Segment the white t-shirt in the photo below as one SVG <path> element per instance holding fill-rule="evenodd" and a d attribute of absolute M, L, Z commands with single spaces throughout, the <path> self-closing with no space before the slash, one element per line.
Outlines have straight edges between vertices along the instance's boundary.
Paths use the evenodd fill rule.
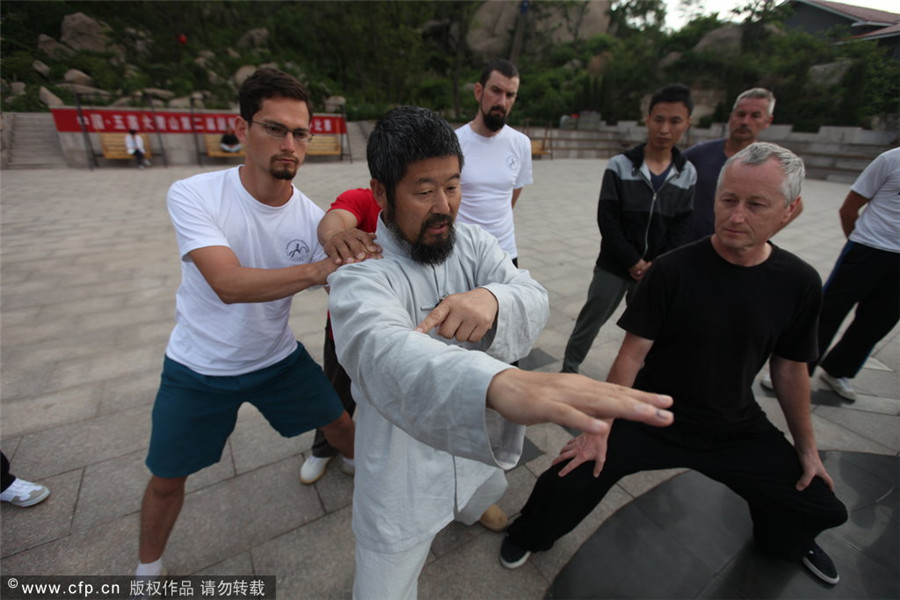
<path fill-rule="evenodd" d="M 512 191 L 533 183 L 532 170 L 531 143 L 527 136 L 508 126 L 504 126 L 494 137 L 484 137 L 474 132 L 469 123 L 456 130 L 465 160 L 461 176 L 462 199 L 458 215 L 458 222 L 478 225 L 496 237 L 501 247 L 513 258 L 517 258 L 512 203 Z"/>
<path fill-rule="evenodd" d="M 139 134 L 135 134 L 133 137 L 130 133 L 125 135 L 126 152 L 131 155 L 135 154 L 135 150 L 139 150 L 146 155 L 146 152 L 142 138 Z"/>
<path fill-rule="evenodd" d="M 900 253 L 900 148 L 895 148 L 879 155 L 858 177 L 851 190 L 869 199 L 850 236 L 850 240 L 878 249 Z"/>
<path fill-rule="evenodd" d="M 224 246 L 231 249 L 244 267 L 273 269 L 314 262 L 325 258 L 324 251 L 317 241 L 316 228 L 324 212 L 294 186 L 290 201 L 280 207 L 273 207 L 260 203 L 247 192 L 240 181 L 239 166 L 231 169 L 198 175 L 174 183 L 168 192 L 167 205 L 175 230 L 181 256 L 182 280 L 176 294 L 176 322 L 166 352 L 170 358 L 201 374 L 216 376 L 233 376 L 259 370 L 286 358 L 296 347 L 296 339 L 288 323 L 292 297 L 267 302 L 224 304 L 189 257 L 189 252 L 203 247 Z"/>

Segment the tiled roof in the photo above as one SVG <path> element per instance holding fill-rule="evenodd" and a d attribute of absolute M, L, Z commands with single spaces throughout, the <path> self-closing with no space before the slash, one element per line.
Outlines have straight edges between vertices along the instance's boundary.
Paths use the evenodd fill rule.
<path fill-rule="evenodd" d="M 837 13 L 859 21 L 874 24 L 882 23 L 886 25 L 900 24 L 900 14 L 896 13 L 825 0 L 795 0 L 805 4 L 822 8 L 830 12 Z"/>
<path fill-rule="evenodd" d="M 892 36 L 900 35 L 900 23 L 856 36 L 858 38 L 872 38 Z"/>

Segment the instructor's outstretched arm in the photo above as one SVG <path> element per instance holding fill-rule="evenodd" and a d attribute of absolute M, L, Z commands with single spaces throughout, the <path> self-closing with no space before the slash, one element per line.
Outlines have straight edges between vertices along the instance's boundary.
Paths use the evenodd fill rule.
<path fill-rule="evenodd" d="M 608 431 L 609 425 L 601 419 L 620 418 L 642 422 L 655 426 L 667 426 L 673 422 L 673 414 L 664 409 L 672 405 L 672 397 L 639 391 L 618 385 L 599 381 L 577 374 L 530 372 L 516 369 L 508 369 L 497 374 L 489 385 L 486 404 L 512 422 L 525 425 L 547 422 L 574 428 L 587 433 L 598 434 Z"/>

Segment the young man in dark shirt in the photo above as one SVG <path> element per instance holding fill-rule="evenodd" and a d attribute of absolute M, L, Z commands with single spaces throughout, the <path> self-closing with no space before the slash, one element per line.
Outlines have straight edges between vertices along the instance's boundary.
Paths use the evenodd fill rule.
<path fill-rule="evenodd" d="M 656 256 L 687 242 L 687 225 L 692 209 L 696 172 L 675 147 L 690 125 L 693 106 L 690 90 L 681 84 L 672 84 L 661 89 L 652 96 L 646 120 L 648 135 L 647 142 L 612 158 L 604 174 L 599 198 L 597 219 L 601 235 L 601 247 L 584 307 L 580 311 L 565 350 L 562 372 L 577 373 L 600 329 L 616 309 L 625 295 L 630 295 Z"/>

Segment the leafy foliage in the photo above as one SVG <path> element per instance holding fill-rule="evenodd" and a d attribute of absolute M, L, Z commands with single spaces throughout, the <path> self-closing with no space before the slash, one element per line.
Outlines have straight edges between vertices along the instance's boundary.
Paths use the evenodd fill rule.
<path fill-rule="evenodd" d="M 308 84 L 317 106 L 330 95 L 345 96 L 350 118 L 376 118 L 392 105 L 415 102 L 436 109 L 455 121 L 470 118 L 476 106 L 468 84 L 477 80 L 481 64 L 466 42 L 481 0 L 326 2 L 310 0 L 265 3 L 245 0 L 166 1 L 146 0 L 99 2 L 69 0 L 17 1 L 0 2 L 2 74 L 5 81 L 26 83 L 26 95 L 3 98 L 3 110 L 43 110 L 35 91 L 42 85 L 69 102 L 72 94 L 56 85 L 70 67 L 85 71 L 103 89 L 128 94 L 149 87 L 167 88 L 182 96 L 201 89 L 210 93 L 207 105 L 225 107 L 234 101 L 236 87 L 230 76 L 245 64 L 272 64 L 295 75 Z M 613 0 L 609 14 L 610 34 L 585 38 L 579 29 L 591 6 L 582 0 L 534 0 L 516 22 L 517 35 L 508 51 L 516 54 L 523 84 L 512 122 L 555 123 L 561 115 L 588 110 L 597 111 L 609 122 L 640 119 L 641 99 L 663 84 L 678 80 L 697 89 L 721 89 L 729 100 L 746 88 L 759 85 L 771 88 L 778 98 L 778 122 L 791 122 L 799 129 L 815 129 L 821 125 L 861 125 L 874 115 L 900 111 L 900 65 L 872 42 L 834 43 L 779 27 L 788 10 L 773 0 L 749 0 L 730 15 L 699 16 L 674 33 L 662 28 L 666 7 L 664 0 Z M 110 25 L 109 40 L 124 50 L 123 62 L 108 55 L 80 51 L 65 59 L 46 56 L 34 44 L 41 32 L 59 40 L 62 17 L 79 11 Z M 743 17 L 741 47 L 733 52 L 695 50 L 698 41 L 737 14 Z M 844 61 L 843 78 L 835 82 L 810 78 L 811 66 Z M 255 27 L 268 30 L 267 42 L 258 47 L 240 42 L 243 35 Z M 575 42 L 554 43 L 554 31 L 576 36 Z M 51 68 L 46 78 L 32 67 L 36 58 Z M 724 121 L 731 107 L 722 103 L 713 118 Z M 702 0 L 682 0 L 683 6 L 697 12 Z"/>

